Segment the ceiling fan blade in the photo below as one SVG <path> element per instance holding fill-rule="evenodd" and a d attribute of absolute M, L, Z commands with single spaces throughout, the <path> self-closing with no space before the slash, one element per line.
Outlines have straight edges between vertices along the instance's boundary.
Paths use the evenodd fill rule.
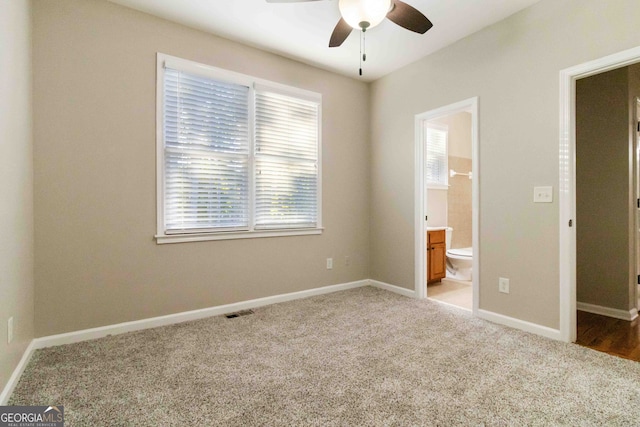
<path fill-rule="evenodd" d="M 341 18 L 332 32 L 329 44 L 329 47 L 337 47 L 341 45 L 349 35 L 353 29 L 343 18 Z"/>
<path fill-rule="evenodd" d="M 426 33 L 433 25 L 427 17 L 419 11 L 411 6 L 399 0 L 392 0 L 393 6 L 389 13 L 386 16 L 389 20 L 402 27 L 411 31 L 422 34 Z"/>
<path fill-rule="evenodd" d="M 325 1 L 323 0 L 266 0 L 267 3 L 295 3 L 302 2 L 321 1 Z"/>

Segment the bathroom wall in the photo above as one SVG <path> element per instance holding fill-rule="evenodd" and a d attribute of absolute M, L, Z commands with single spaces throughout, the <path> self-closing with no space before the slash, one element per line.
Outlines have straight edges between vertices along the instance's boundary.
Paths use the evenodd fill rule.
<path fill-rule="evenodd" d="M 447 209 L 448 221 L 448 226 L 453 228 L 451 248 L 464 248 L 472 246 L 472 181 L 464 176 L 456 176 L 449 179 L 449 188 L 447 196 L 448 210 Z M 449 156 L 449 168 L 461 173 L 467 173 L 472 171 L 472 160 L 468 158 Z"/>
<path fill-rule="evenodd" d="M 449 190 L 428 190 L 428 203 L 429 225 L 446 225 L 453 228 L 451 248 L 460 248 L 472 246 L 472 181 L 463 176 L 449 177 Z M 471 118 L 471 114 L 467 112 L 461 112 L 456 114 L 445 116 L 431 121 L 448 127 L 448 168 L 461 173 L 469 173 L 472 169 Z M 439 222 L 431 221 L 431 217 L 439 219 L 445 217 Z"/>
<path fill-rule="evenodd" d="M 429 226 L 446 226 L 448 221 L 447 216 L 447 205 L 448 191 L 441 189 L 427 189 L 427 215 L 428 219 L 427 224 Z"/>
<path fill-rule="evenodd" d="M 447 196 L 448 209 L 447 214 L 447 225 L 453 228 L 451 247 L 456 248 L 472 247 L 472 181 L 464 176 L 449 177 L 449 188 Z M 449 168 L 461 173 L 468 173 L 472 171 L 471 114 L 467 112 L 462 112 L 445 118 L 449 129 L 449 150 L 448 154 Z"/>

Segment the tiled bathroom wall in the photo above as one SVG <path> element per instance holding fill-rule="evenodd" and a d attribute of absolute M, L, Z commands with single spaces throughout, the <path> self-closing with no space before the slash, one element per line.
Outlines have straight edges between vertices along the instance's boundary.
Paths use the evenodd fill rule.
<path fill-rule="evenodd" d="M 452 236 L 451 248 L 463 248 L 472 246 L 472 180 L 465 176 L 455 176 L 449 178 L 449 189 L 447 193 L 447 224 L 454 229 Z M 472 159 L 453 156 L 448 156 L 449 168 L 461 173 L 469 173 L 472 169 Z"/>

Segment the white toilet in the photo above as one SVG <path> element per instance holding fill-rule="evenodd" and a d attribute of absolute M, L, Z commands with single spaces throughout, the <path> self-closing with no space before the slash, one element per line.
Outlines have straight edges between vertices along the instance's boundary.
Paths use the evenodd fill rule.
<path fill-rule="evenodd" d="M 472 281 L 472 254 L 473 256 L 472 247 L 451 249 L 451 245 L 453 228 L 449 227 L 446 230 L 446 248 L 447 268 L 446 277 L 457 280 L 468 281 Z"/>

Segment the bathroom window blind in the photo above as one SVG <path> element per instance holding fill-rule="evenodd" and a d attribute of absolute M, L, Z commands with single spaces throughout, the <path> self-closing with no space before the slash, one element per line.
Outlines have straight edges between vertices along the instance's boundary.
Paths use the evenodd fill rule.
<path fill-rule="evenodd" d="M 448 142 L 448 127 L 432 123 L 425 124 L 426 142 L 426 177 L 427 185 L 434 187 L 446 187 L 448 184 L 448 152 L 447 148 Z"/>
<path fill-rule="evenodd" d="M 219 81 L 174 69 L 166 68 L 164 74 L 164 211 L 165 229 L 168 234 L 206 230 L 218 231 L 248 229 L 249 187 L 249 113 L 248 109 L 249 87 Z"/>
<path fill-rule="evenodd" d="M 256 86 L 255 98 L 255 229 L 316 227 L 318 218 L 318 134 L 319 102 L 292 97 L 272 89 Z"/>

